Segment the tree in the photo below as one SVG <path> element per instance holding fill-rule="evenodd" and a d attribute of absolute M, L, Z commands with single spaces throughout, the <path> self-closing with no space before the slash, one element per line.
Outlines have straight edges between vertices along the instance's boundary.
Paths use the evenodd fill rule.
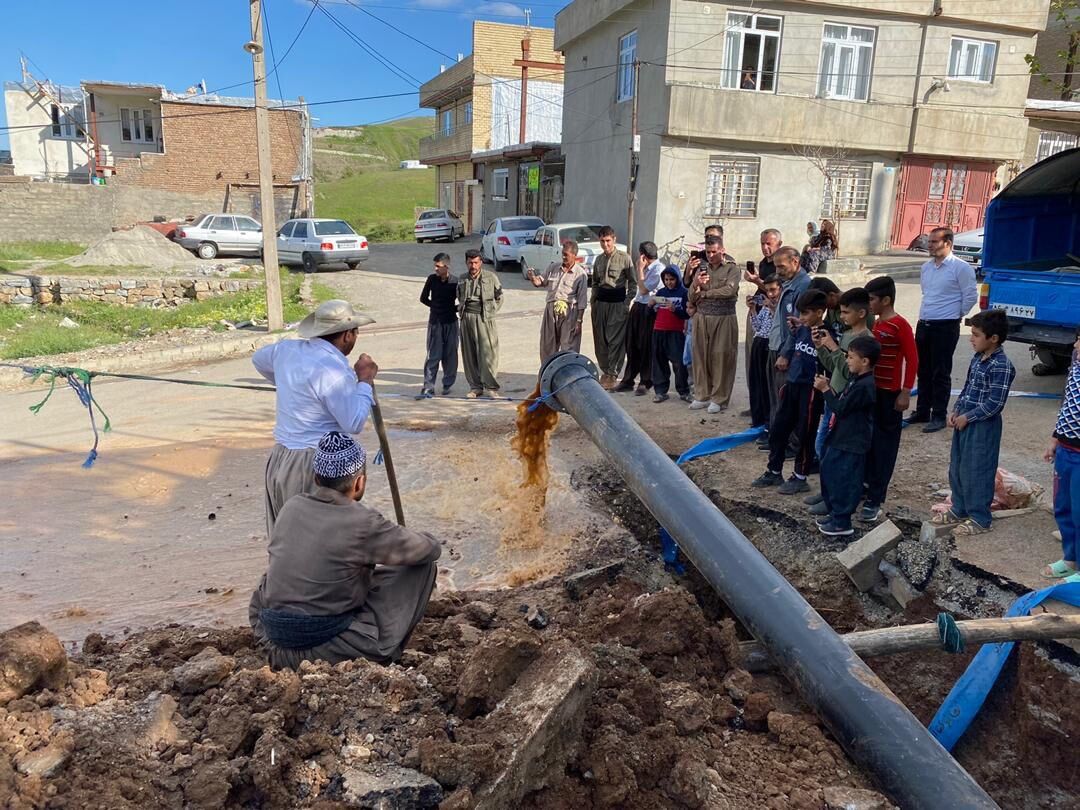
<path fill-rule="evenodd" d="M 1076 66 L 1080 60 L 1080 0 L 1051 0 L 1048 23 L 1044 36 L 1060 33 L 1064 34 L 1062 47 L 1048 54 L 1027 54 L 1025 58 L 1031 73 L 1056 92 L 1061 100 L 1070 101 L 1075 93 Z"/>

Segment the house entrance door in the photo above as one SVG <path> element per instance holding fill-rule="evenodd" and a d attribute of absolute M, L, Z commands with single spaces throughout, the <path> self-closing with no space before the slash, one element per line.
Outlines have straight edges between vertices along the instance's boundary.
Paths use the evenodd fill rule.
<path fill-rule="evenodd" d="M 904 249 L 917 237 L 937 227 L 948 227 L 958 232 L 976 229 L 982 224 L 984 212 L 990 198 L 996 164 L 983 162 L 938 160 L 924 157 L 907 157 L 902 160 L 899 195 L 892 233 L 892 247 Z"/>

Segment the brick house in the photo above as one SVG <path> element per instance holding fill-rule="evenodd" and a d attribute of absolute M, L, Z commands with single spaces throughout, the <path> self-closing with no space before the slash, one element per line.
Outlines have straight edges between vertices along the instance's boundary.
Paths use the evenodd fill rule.
<path fill-rule="evenodd" d="M 530 214 L 551 220 L 562 190 L 563 162 L 559 148 L 562 134 L 563 58 L 553 48 L 553 30 L 477 21 L 473 22 L 473 52 L 420 86 L 420 106 L 436 110 L 436 131 L 420 142 L 420 162 L 437 167 L 437 198 L 441 207 L 451 208 L 460 214 L 468 231 L 480 230 L 496 217 Z"/>
<path fill-rule="evenodd" d="M 5 84 L 5 104 L 14 175 L 30 180 L 89 184 L 114 188 L 154 190 L 197 199 L 203 208 L 215 201 L 214 210 L 237 211 L 259 216 L 258 161 L 256 149 L 254 100 L 190 92 L 178 94 L 156 85 L 85 81 L 75 88 L 25 79 Z M 311 208 L 312 191 L 310 115 L 302 102 L 271 102 L 269 112 L 274 185 L 279 217 L 307 213 Z"/>

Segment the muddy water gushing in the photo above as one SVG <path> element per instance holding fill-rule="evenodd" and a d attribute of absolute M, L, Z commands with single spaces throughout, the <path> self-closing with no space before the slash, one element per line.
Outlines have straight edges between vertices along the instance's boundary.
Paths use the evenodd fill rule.
<path fill-rule="evenodd" d="M 547 459 L 550 437 L 559 420 L 559 413 L 542 403 L 532 408 L 541 395 L 539 382 L 531 395 L 517 406 L 516 433 L 511 442 L 511 446 L 519 456 L 525 471 L 525 479 L 521 486 L 525 489 L 532 489 L 538 492 L 542 504 L 546 494 L 549 473 Z"/>

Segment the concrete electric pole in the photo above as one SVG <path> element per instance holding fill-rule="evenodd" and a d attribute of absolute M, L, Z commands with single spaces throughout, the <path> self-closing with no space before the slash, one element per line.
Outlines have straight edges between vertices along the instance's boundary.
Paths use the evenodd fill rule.
<path fill-rule="evenodd" d="M 640 147 L 640 135 L 638 129 L 638 108 L 640 64 L 636 59 L 633 63 L 633 93 L 631 127 L 630 166 L 627 200 L 628 204 L 627 219 L 627 252 L 636 264 L 636 250 L 633 239 L 634 210 L 636 198 L 636 186 L 639 167 Z"/>
<path fill-rule="evenodd" d="M 267 104 L 265 54 L 263 44 L 263 22 L 261 0 L 250 0 L 251 40 L 243 47 L 252 55 L 254 78 L 256 131 L 263 245 L 263 256 L 268 323 L 269 331 L 276 331 L 284 328 L 278 256 L 276 246 L 276 223 L 273 187 L 273 177 Z"/>

